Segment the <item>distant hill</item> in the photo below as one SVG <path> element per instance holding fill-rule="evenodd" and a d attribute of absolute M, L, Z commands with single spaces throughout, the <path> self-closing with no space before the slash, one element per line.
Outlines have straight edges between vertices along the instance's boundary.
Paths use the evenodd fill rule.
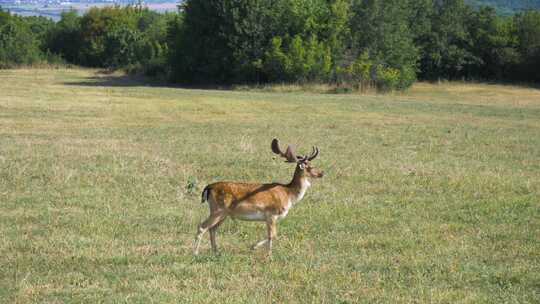
<path fill-rule="evenodd" d="M 524 10 L 531 9 L 540 9 L 540 0 L 467 0 L 465 1 L 474 6 L 491 6 L 495 8 L 499 13 L 504 14 L 513 14 Z"/>

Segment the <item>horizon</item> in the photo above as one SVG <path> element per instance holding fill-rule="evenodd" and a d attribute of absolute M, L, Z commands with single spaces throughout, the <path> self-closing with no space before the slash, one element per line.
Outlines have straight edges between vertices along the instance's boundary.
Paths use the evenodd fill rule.
<path fill-rule="evenodd" d="M 40 16 L 52 19 L 54 21 L 60 20 L 62 12 L 75 11 L 81 15 L 93 7 L 119 6 L 140 5 L 153 11 L 161 13 L 176 11 L 179 4 L 181 4 L 182 0 L 173 1 L 153 0 L 146 1 L 128 0 L 77 0 L 73 1 L 51 0 L 0 0 L 0 8 L 6 10 L 15 15 L 24 16 Z"/>
<path fill-rule="evenodd" d="M 61 13 L 72 10 L 76 10 L 79 14 L 83 14 L 93 7 L 101 7 L 119 5 L 119 6 L 138 5 L 142 4 L 149 9 L 160 13 L 176 11 L 178 6 L 183 0 L 172 1 L 164 0 L 149 0 L 145 1 L 139 0 L 73 0 L 69 1 L 63 0 L 0 0 L 0 8 L 7 10 L 16 15 L 23 16 L 40 16 L 49 18 L 55 21 L 60 21 Z M 528 1 L 516 6 L 516 2 L 502 4 L 492 0 L 463 0 L 468 4 L 474 7 L 486 6 L 494 8 L 499 15 L 512 15 L 519 12 L 532 9 L 536 10 L 540 9 L 540 2 L 535 4 Z"/>

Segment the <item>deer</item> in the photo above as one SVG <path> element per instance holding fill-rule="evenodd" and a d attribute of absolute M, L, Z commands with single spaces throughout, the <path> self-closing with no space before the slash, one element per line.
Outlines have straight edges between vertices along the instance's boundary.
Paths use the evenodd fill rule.
<path fill-rule="evenodd" d="M 252 251 L 263 245 L 267 245 L 268 254 L 272 255 L 272 242 L 277 238 L 277 222 L 286 217 L 290 209 L 303 198 L 307 190 L 311 185 L 311 179 L 322 178 L 325 173 L 310 164 L 319 155 L 319 149 L 313 145 L 311 154 L 302 156 L 296 155 L 294 147 L 289 144 L 284 153 L 280 147 L 279 140 L 274 138 L 271 143 L 271 150 L 276 154 L 285 159 L 286 163 L 295 163 L 296 167 L 292 179 L 288 184 L 276 183 L 265 183 L 218 182 L 207 185 L 202 192 L 201 204 L 208 203 L 210 212 L 209 216 L 198 227 L 194 247 L 194 255 L 198 255 L 200 243 L 204 234 L 209 230 L 212 250 L 216 255 L 218 251 L 216 240 L 216 232 L 218 228 L 228 217 L 245 221 L 259 221 L 266 222 L 267 232 L 267 237 L 251 246 Z"/>

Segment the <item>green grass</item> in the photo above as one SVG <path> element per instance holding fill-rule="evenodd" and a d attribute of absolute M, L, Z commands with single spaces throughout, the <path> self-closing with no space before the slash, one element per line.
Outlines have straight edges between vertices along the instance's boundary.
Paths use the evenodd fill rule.
<path fill-rule="evenodd" d="M 147 86 L 133 79 L 113 80 L 90 69 L 0 70 L 0 303 L 117 302 L 288 303 L 538 303 L 540 295 L 540 90 L 519 87 L 452 83 L 439 85 L 419 84 L 407 93 L 390 95 L 345 95 L 244 91 L 195 90 Z M 206 183 L 221 180 L 250 181 L 289 181 L 294 168 L 271 155 L 270 142 L 273 137 L 299 145 L 306 152 L 315 144 L 322 151 L 315 163 L 327 173 L 280 224 L 271 260 L 263 250 L 251 251 L 248 247 L 265 235 L 264 224 L 228 220 L 217 233 L 221 255 L 213 256 L 206 235 L 199 258 L 191 252 L 197 224 L 208 215 L 207 205 L 200 205 L 200 192 Z"/>

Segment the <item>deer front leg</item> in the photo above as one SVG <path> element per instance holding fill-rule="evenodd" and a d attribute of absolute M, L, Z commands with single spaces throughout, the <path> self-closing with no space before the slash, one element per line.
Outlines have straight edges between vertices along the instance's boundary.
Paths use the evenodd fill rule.
<path fill-rule="evenodd" d="M 222 211 L 217 213 L 213 213 L 203 222 L 198 226 L 198 230 L 195 241 L 194 252 L 195 255 L 198 255 L 200 243 L 204 233 L 225 219 L 225 215 Z M 213 248 L 215 245 L 215 238 L 213 242 Z"/>
<path fill-rule="evenodd" d="M 263 240 L 260 241 L 251 247 L 253 248 L 251 249 L 255 249 L 265 244 L 267 244 L 268 249 L 269 253 L 271 253 L 272 245 L 272 240 L 277 236 L 276 227 L 277 218 L 274 216 L 268 216 L 266 220 L 267 228 L 267 238 Z"/>
<path fill-rule="evenodd" d="M 277 217 L 273 216 L 271 216 L 271 217 L 267 219 L 267 223 L 268 245 L 268 252 L 271 256 L 272 250 L 272 242 L 277 236 Z"/>

